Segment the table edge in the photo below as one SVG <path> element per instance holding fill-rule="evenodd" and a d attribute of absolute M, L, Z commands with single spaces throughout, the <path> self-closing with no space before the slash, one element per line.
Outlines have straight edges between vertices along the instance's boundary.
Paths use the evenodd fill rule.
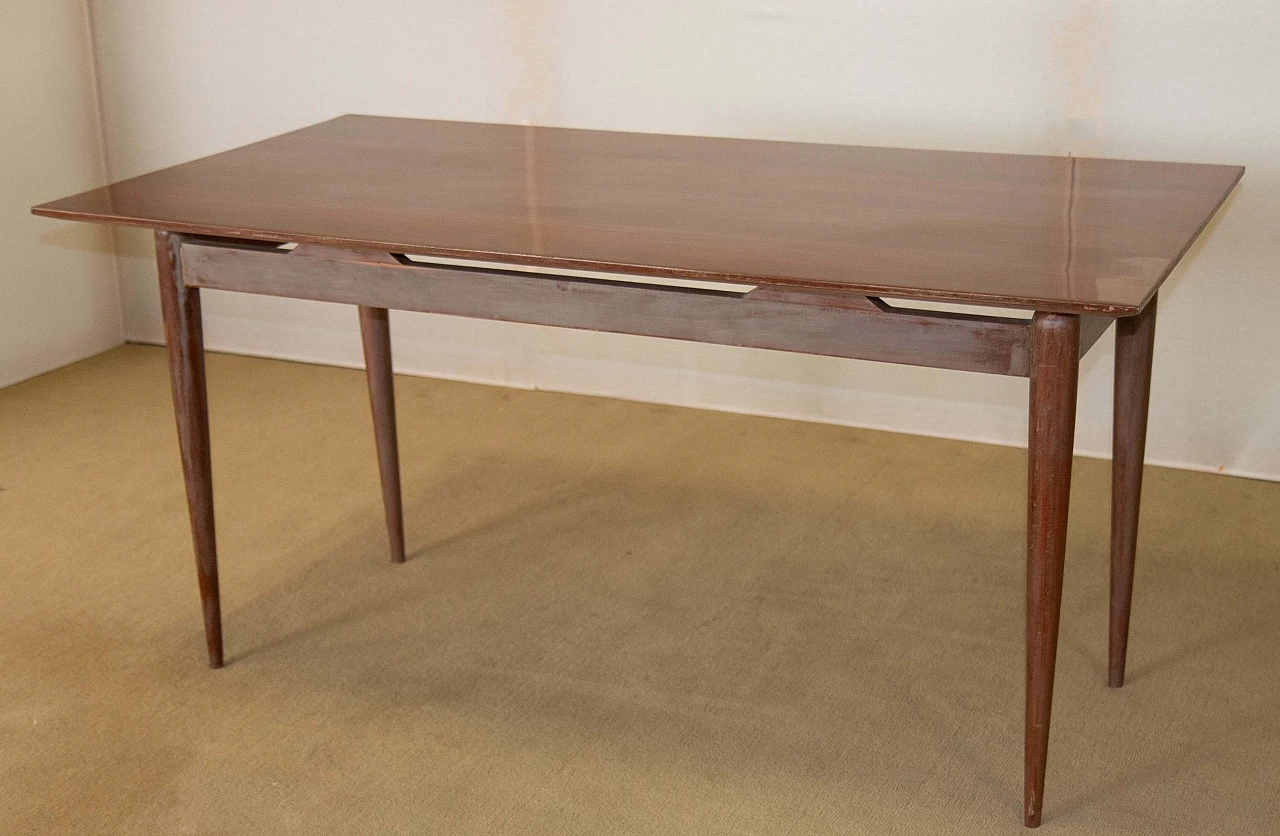
<path fill-rule="evenodd" d="M 704 271 L 648 265 L 449 248 L 406 245 L 400 242 L 339 238 L 280 231 L 163 221 L 56 209 L 43 205 L 31 208 L 32 214 L 53 219 L 267 242 L 293 242 L 416 255 L 472 259 L 533 266 L 739 283 L 820 291 L 848 292 L 923 301 L 991 306 L 1072 314 L 1099 314 L 1114 317 L 1125 317 L 1139 314 L 1149 299 L 1136 306 L 1112 303 L 1075 303 L 1029 296 L 1010 297 L 996 294 L 953 292 L 870 283 L 817 281 L 766 275 Z M 1185 252 L 1185 248 L 1156 285 L 1156 290 Z M 1188 249 L 1199 234 L 1188 242 Z"/>
<path fill-rule="evenodd" d="M 54 219 L 258 241 L 293 242 L 429 256 L 472 259 L 550 268 L 584 270 L 712 281 L 740 282 L 775 287 L 880 295 L 919 301 L 982 305 L 1070 314 L 1092 314 L 1119 318 L 1137 315 L 1147 306 L 1236 189 L 1246 170 L 1244 166 L 1215 163 L 1192 163 L 1235 169 L 1235 177 L 1200 225 L 1154 283 L 1147 295 L 1137 304 L 1076 302 L 1032 296 L 1012 296 L 977 292 L 945 291 L 869 283 L 810 280 L 783 276 L 696 270 L 673 267 L 480 250 L 414 245 L 401 242 L 313 235 L 281 230 L 252 229 L 61 209 L 57 205 L 114 185 L 110 184 L 31 207 L 33 215 Z M 352 114 L 345 114 L 276 136 L 284 136 L 344 118 L 404 118 Z M 594 129 L 537 126 L 551 129 L 585 131 Z M 988 154 L 993 152 L 939 151 L 939 153 Z M 1004 156 L 1043 157 L 1050 155 L 1022 154 L 1000 154 Z M 695 138 L 726 139 L 732 138 L 691 135 Z M 214 157 L 238 150 L 232 149 L 207 156 Z M 757 140 L 768 142 L 796 142 L 785 140 Z"/>

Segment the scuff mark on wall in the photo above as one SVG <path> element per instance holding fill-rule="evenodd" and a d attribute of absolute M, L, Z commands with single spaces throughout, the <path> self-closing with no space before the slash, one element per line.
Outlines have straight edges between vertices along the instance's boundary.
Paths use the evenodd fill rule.
<path fill-rule="evenodd" d="M 507 98 L 507 117 L 510 122 L 524 124 L 543 124 L 550 114 L 554 73 L 551 47 L 552 17 L 551 0 L 505 0 L 504 4 L 508 19 L 515 69 L 515 76 L 513 86 Z"/>
<path fill-rule="evenodd" d="M 1112 35 L 1112 15 L 1111 0 L 1058 0 L 1053 6 L 1050 42 L 1050 89 L 1052 94 L 1049 145 L 1055 152 L 1074 156 L 1090 156 L 1099 153 L 1106 54 Z"/>

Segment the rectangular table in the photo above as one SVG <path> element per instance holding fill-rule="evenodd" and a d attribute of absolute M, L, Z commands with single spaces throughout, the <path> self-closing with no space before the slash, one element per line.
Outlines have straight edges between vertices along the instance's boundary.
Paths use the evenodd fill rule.
<path fill-rule="evenodd" d="M 162 309 L 210 664 L 223 665 L 206 391 L 199 289 L 204 287 L 358 305 L 392 558 L 405 560 L 387 310 L 398 309 L 1029 377 L 1030 381 L 1027 552 L 1024 822 L 1034 828 L 1041 818 L 1063 574 L 1079 358 L 1116 322 L 1109 657 L 1109 685 L 1123 684 L 1140 499 L 1158 288 L 1243 175 L 1242 167 L 859 147 L 348 116 L 37 207 L 36 215 L 155 229 Z M 1003 306 L 1035 312 L 1029 318 L 915 309 L 885 298 Z"/>

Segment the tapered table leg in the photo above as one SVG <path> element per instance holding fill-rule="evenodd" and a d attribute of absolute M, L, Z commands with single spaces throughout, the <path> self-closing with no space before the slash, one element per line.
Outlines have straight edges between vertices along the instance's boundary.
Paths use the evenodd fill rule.
<path fill-rule="evenodd" d="M 1147 425 L 1157 305 L 1157 300 L 1153 297 L 1141 314 L 1116 320 L 1113 432 L 1109 653 L 1108 685 L 1119 688 L 1124 684 Z"/>
<path fill-rule="evenodd" d="M 1041 820 L 1056 657 L 1065 552 L 1078 379 L 1079 317 L 1037 312 L 1032 323 L 1033 340 L 1030 389 L 1028 502 L 1024 820 L 1027 827 L 1037 827 Z"/>
<path fill-rule="evenodd" d="M 392 558 L 393 562 L 405 562 L 405 557 L 401 495 L 388 311 L 383 308 L 363 306 L 359 307 L 359 314 L 366 370 L 380 471 L 385 513 Z"/>
<path fill-rule="evenodd" d="M 200 300 L 197 288 L 183 286 L 179 253 L 180 236 L 156 230 L 155 237 L 160 293 L 178 436 L 183 467 L 210 666 L 217 669 L 223 665 L 223 652 L 211 469 L 211 461 Z"/>

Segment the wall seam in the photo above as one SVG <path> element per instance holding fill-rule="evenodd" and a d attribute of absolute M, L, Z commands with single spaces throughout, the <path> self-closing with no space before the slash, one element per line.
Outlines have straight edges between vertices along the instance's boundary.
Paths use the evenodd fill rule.
<path fill-rule="evenodd" d="M 97 133 L 96 139 L 100 167 L 104 186 L 113 181 L 108 148 L 96 30 L 92 5 L 92 0 L 82 0 L 83 20 L 88 48 L 88 61 L 92 102 Z M 122 343 L 125 339 L 123 287 L 122 288 L 123 273 L 120 260 L 118 236 L 115 227 L 110 227 L 111 259 L 116 281 L 118 322 Z"/>

